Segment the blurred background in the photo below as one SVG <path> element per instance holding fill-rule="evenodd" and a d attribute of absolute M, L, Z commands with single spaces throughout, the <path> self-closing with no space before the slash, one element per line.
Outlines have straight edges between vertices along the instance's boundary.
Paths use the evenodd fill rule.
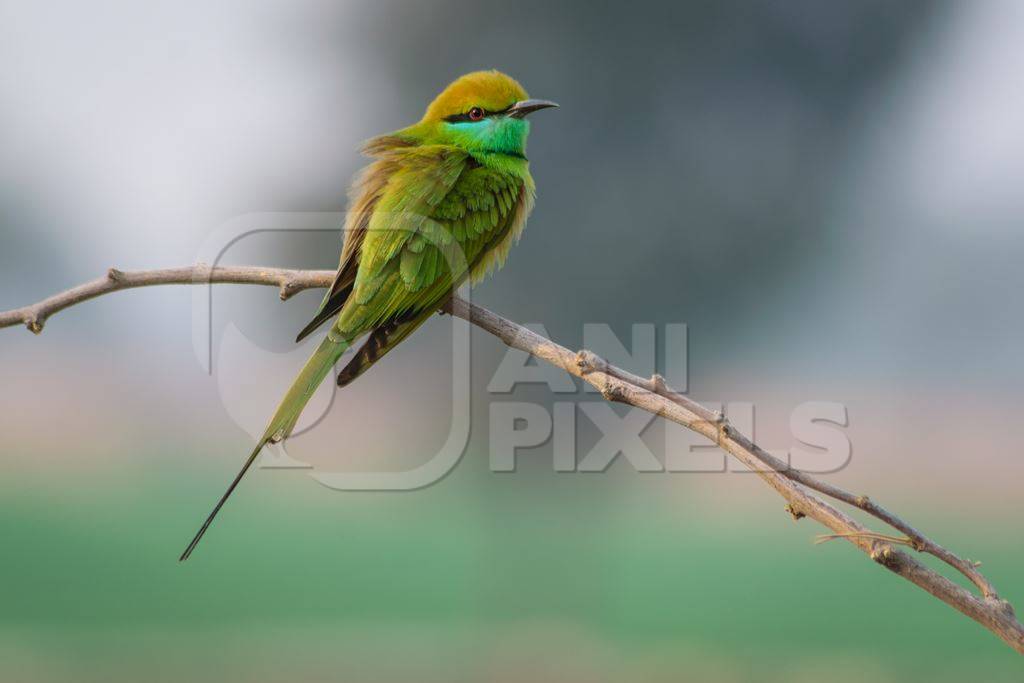
<path fill-rule="evenodd" d="M 192 264 L 231 230 L 293 227 L 247 235 L 224 251 L 220 262 L 333 269 L 339 249 L 337 226 L 361 140 L 415 122 L 433 96 L 463 71 L 498 67 L 562 109 L 535 115 L 529 153 L 539 190 L 536 212 L 504 271 L 475 290 L 475 300 L 514 320 L 540 324 L 566 347 L 578 348 L 585 323 L 606 323 L 628 343 L 633 323 L 689 325 L 689 394 L 698 400 L 754 403 L 758 440 L 774 450 L 795 447 L 788 416 L 806 400 L 845 404 L 852 458 L 828 480 L 882 501 L 944 545 L 978 561 L 1007 599 L 1024 606 L 1022 347 L 1024 121 L 1024 4 L 1012 0 L 971 2 L 763 0 L 621 4 L 455 1 L 0 2 L 0 20 L 0 309 L 19 307 L 106 271 Z M 321 297 L 309 291 L 282 305 L 272 288 L 222 286 L 212 295 L 212 375 L 194 346 L 194 292 L 186 287 L 150 288 L 103 297 L 55 316 L 39 338 L 15 328 L 0 331 L 0 539 L 0 674 L 7 680 L 722 681 L 1021 680 L 1020 658 L 990 633 L 841 543 L 811 544 L 820 528 L 785 515 L 782 501 L 748 473 L 639 474 L 620 458 L 603 474 L 554 473 L 550 444 L 520 451 L 516 473 L 490 472 L 489 414 L 495 402 L 600 401 L 584 391 L 555 396 L 542 384 L 495 396 L 486 389 L 506 350 L 483 332 L 472 334 L 471 434 L 463 461 L 442 482 L 414 492 L 337 492 L 298 471 L 254 470 L 187 565 L 175 558 L 237 468 L 308 350 L 291 344 Z M 328 471 L 401 471 L 430 459 L 452 424 L 452 322 L 438 317 L 349 390 L 316 398 L 324 420 L 291 444 L 291 454 Z M 657 454 L 665 438 L 654 425 L 643 436 Z M 579 416 L 582 450 L 597 438 Z"/>

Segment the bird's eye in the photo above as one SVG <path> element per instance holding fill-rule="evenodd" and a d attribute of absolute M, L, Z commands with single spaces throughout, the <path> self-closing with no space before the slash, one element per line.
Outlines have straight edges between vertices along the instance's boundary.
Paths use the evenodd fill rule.
<path fill-rule="evenodd" d="M 468 116 L 471 121 L 481 121 L 484 117 L 484 112 L 482 108 L 478 107 L 473 107 L 468 111 Z"/>

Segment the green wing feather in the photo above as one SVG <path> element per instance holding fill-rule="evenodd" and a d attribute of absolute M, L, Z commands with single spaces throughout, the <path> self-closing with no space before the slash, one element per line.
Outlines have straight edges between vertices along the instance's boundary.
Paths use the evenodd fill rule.
<path fill-rule="evenodd" d="M 395 319 L 407 319 L 421 312 L 432 313 L 470 274 L 477 275 L 493 264 L 489 252 L 519 233 L 532 199 L 532 187 L 522 177 L 476 164 L 469 156 L 448 146 L 425 146 L 397 151 L 405 159 L 382 194 L 364 235 L 353 291 L 339 317 L 338 329 L 349 335 L 370 331 Z M 499 249 L 498 260 L 508 251 Z"/>
<path fill-rule="evenodd" d="M 296 341 L 300 341 L 325 322 L 337 315 L 352 292 L 357 271 L 363 241 L 369 222 L 393 175 L 401 166 L 402 156 L 398 151 L 414 146 L 410 140 L 396 135 L 384 135 L 372 139 L 364 145 L 363 153 L 376 159 L 364 169 L 353 184 L 350 194 L 350 205 L 343 230 L 344 239 L 337 273 L 331 287 L 326 293 L 314 318 L 297 336 Z"/>
<path fill-rule="evenodd" d="M 431 198 L 418 205 L 425 215 L 407 216 L 391 215 L 389 225 L 399 225 L 399 230 L 373 233 L 373 224 L 362 246 L 363 252 L 354 294 L 339 318 L 339 328 L 348 331 L 373 327 L 371 337 L 338 376 L 339 386 L 350 383 L 419 327 L 468 276 L 476 280 L 503 261 L 512 243 L 518 238 L 533 201 L 533 187 L 530 179 L 475 164 L 471 159 L 465 159 L 458 178 L 440 201 L 433 201 L 437 194 L 420 192 L 418 196 Z M 402 177 L 403 181 L 415 184 L 414 173 Z M 369 249 L 381 249 L 370 259 Z M 389 198 L 385 196 L 379 206 L 387 205 Z"/>

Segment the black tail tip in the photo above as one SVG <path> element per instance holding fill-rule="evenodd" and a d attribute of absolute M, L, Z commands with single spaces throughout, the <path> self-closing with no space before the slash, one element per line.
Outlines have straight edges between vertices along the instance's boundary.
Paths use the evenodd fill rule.
<path fill-rule="evenodd" d="M 188 560 L 202 538 L 208 528 L 213 515 L 211 516 L 191 541 L 179 558 L 179 563 Z"/>

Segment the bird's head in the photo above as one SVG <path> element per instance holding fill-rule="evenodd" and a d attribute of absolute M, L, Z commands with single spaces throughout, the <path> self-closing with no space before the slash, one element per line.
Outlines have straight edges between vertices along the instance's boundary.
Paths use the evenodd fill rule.
<path fill-rule="evenodd" d="M 478 71 L 461 76 L 435 98 L 416 127 L 421 129 L 429 142 L 458 146 L 477 157 L 495 154 L 524 158 L 526 140 L 529 130 L 527 115 L 536 110 L 559 106 L 551 101 L 529 99 L 527 93 L 517 81 L 499 71 Z"/>

